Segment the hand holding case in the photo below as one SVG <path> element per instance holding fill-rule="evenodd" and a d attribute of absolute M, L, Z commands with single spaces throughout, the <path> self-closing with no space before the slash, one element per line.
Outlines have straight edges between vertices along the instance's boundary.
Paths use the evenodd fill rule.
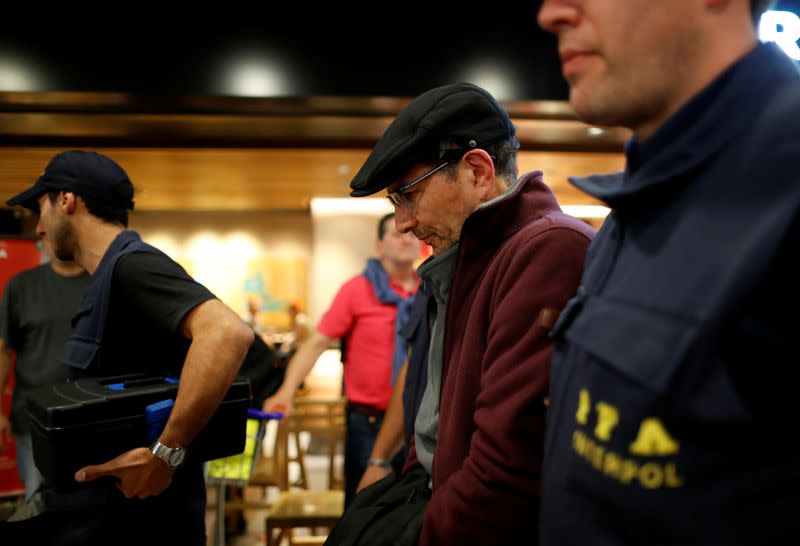
<path fill-rule="evenodd" d="M 47 485 L 56 489 L 75 487 L 74 472 L 85 466 L 103 463 L 133 448 L 150 447 L 155 428 L 167 422 L 162 412 L 160 422 L 155 422 L 146 407 L 168 400 L 174 400 L 177 395 L 178 381 L 173 378 L 134 375 L 108 378 L 86 378 L 30 390 L 26 411 L 31 427 L 34 460 Z M 187 463 L 214 459 L 239 453 L 244 449 L 247 413 L 251 395 L 249 380 L 237 377 L 207 424 L 187 448 L 188 458 Z"/>

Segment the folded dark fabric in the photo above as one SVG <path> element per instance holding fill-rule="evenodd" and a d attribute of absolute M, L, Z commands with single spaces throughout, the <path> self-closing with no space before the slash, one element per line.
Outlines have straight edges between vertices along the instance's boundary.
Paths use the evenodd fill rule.
<path fill-rule="evenodd" d="M 368 487 L 358 494 L 329 535 L 325 546 L 410 546 L 418 543 L 424 515 L 424 511 L 431 494 L 429 487 L 430 477 L 423 468 L 418 467 L 401 476 L 394 473 Z"/>

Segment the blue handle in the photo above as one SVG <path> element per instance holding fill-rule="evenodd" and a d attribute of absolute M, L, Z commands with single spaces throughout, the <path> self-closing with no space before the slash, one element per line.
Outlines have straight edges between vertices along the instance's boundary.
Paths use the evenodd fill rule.
<path fill-rule="evenodd" d="M 260 410 L 253 408 L 248 408 L 248 417 L 255 418 L 263 420 L 282 419 L 285 415 L 281 412 L 264 412 Z"/>
<path fill-rule="evenodd" d="M 147 378 L 131 380 L 125 382 L 111 383 L 106 385 L 108 389 L 116 391 L 121 391 L 125 390 L 129 387 L 147 386 L 161 383 L 178 384 L 180 379 L 172 377 L 165 377 L 163 378 Z"/>
<path fill-rule="evenodd" d="M 172 399 L 167 399 L 162 401 L 150 404 L 145 409 L 145 413 L 147 425 L 147 431 L 148 441 L 152 442 L 159 437 L 165 426 L 171 412 L 174 403 Z"/>

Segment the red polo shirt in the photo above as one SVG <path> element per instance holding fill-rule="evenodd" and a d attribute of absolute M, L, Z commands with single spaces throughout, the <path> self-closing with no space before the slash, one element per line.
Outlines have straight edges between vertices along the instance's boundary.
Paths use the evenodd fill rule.
<path fill-rule="evenodd" d="M 345 282 L 322 318 L 317 328 L 320 333 L 334 339 L 346 338 L 344 374 L 345 393 L 348 400 L 369 405 L 382 410 L 386 409 L 392 392 L 391 379 L 391 366 L 394 347 L 394 329 L 396 306 L 379 302 L 369 281 L 361 274 Z M 417 278 L 413 290 L 408 291 L 390 279 L 390 287 L 403 298 L 415 294 L 419 285 Z"/>

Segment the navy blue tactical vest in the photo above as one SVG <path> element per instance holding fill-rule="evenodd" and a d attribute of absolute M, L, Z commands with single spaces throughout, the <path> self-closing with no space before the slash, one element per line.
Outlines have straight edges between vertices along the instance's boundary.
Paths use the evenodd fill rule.
<path fill-rule="evenodd" d="M 141 241 L 140 235 L 133 231 L 124 231 L 117 236 L 106 251 L 92 277 L 91 281 L 77 312 L 72 321 L 72 331 L 60 361 L 74 368 L 75 376 L 91 375 L 90 371 L 101 345 L 110 303 L 113 273 L 118 260 L 124 256 L 136 252 L 163 254 L 161 251 Z"/>

